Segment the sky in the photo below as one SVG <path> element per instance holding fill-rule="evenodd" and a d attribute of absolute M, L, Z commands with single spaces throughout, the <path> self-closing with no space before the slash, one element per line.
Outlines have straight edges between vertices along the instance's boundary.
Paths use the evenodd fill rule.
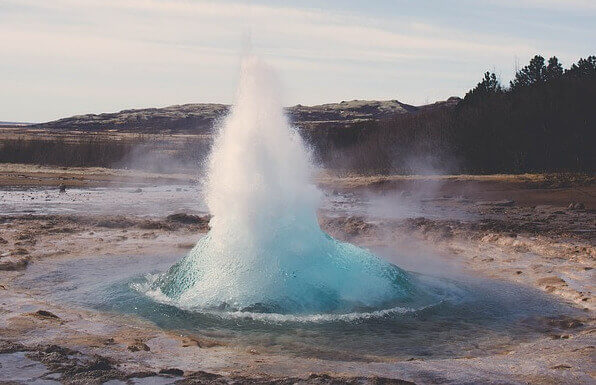
<path fill-rule="evenodd" d="M 506 85 L 514 74 L 516 66 L 524 66 L 535 53 L 547 57 L 556 55 L 566 68 L 579 59 L 596 53 L 596 0 L 454 0 L 282 1 L 120 0 L 0 0 L 0 121 L 42 122 L 79 114 L 109 112 L 132 108 L 155 107 L 189 103 L 233 103 L 240 59 L 250 40 L 253 53 L 260 55 L 278 71 L 284 87 L 283 103 L 308 105 L 356 99 L 396 99 L 405 103 L 418 105 L 463 95 L 479 81 L 486 70 L 495 71 Z"/>

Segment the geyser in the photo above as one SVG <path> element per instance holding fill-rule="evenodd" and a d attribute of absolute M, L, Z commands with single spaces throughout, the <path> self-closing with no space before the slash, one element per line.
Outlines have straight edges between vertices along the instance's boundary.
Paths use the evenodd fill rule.
<path fill-rule="evenodd" d="M 289 124 L 281 106 L 278 82 L 272 69 L 255 56 L 243 59 L 236 103 L 220 128 L 209 160 L 206 187 L 206 201 L 212 215 L 210 232 L 197 243 L 190 253 L 152 283 L 149 293 L 186 309 L 237 311 L 292 314 L 340 313 L 388 308 L 408 302 L 416 296 L 413 278 L 397 267 L 356 246 L 335 240 L 320 229 L 315 215 L 321 195 L 311 181 L 313 168 L 301 137 Z"/>

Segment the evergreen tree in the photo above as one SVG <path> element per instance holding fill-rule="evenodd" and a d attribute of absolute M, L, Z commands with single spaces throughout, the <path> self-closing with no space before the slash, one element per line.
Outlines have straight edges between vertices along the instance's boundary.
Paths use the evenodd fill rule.
<path fill-rule="evenodd" d="M 580 58 L 577 64 L 573 64 L 570 69 L 565 71 L 565 75 L 574 78 L 587 80 L 596 78 L 596 56 L 592 55 L 587 57 L 586 59 Z"/>
<path fill-rule="evenodd" d="M 560 78 L 563 74 L 563 68 L 558 59 L 555 55 L 549 59 L 546 69 L 545 77 L 547 81 L 548 81 Z"/>
<path fill-rule="evenodd" d="M 484 75 L 483 80 L 477 84 L 475 88 L 469 91 L 465 96 L 464 100 L 469 101 L 483 99 L 491 95 L 497 94 L 503 91 L 502 87 L 495 73 L 492 73 L 487 71 Z"/>
<path fill-rule="evenodd" d="M 510 84 L 512 90 L 518 89 L 532 85 L 542 83 L 546 81 L 546 74 L 547 70 L 544 59 L 541 55 L 537 55 L 531 59 L 529 64 L 520 70 L 516 73 L 515 78 Z"/>

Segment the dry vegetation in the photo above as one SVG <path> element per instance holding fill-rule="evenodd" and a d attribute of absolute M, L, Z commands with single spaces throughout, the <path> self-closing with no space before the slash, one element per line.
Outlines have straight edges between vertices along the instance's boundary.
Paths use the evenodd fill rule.
<path fill-rule="evenodd" d="M 0 131 L 0 163 L 13 163 L 71 167 L 99 167 L 130 168 L 163 172 L 174 172 L 186 166 L 196 166 L 203 161 L 209 150 L 211 142 L 211 135 L 175 135 L 153 134 L 135 134 L 116 132 L 107 132 L 97 133 L 91 132 L 51 131 L 35 129 L 7 128 Z"/>

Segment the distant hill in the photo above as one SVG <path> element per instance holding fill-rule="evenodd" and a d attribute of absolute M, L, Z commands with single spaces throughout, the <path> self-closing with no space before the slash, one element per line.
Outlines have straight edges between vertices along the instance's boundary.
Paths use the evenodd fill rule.
<path fill-rule="evenodd" d="M 137 132 L 177 132 L 210 133 L 216 121 L 225 115 L 231 106 L 222 104 L 186 104 L 159 108 L 134 109 L 111 113 L 78 115 L 49 122 L 31 125 L 32 127 L 50 129 L 96 131 L 109 130 Z M 331 127 L 359 121 L 385 119 L 401 114 L 415 113 L 420 110 L 455 105 L 461 99 L 453 97 L 445 101 L 425 106 L 418 107 L 402 103 L 396 100 L 382 101 L 376 101 L 356 100 L 312 106 L 297 105 L 286 109 L 291 121 L 298 126 L 306 128 Z"/>
<path fill-rule="evenodd" d="M 216 120 L 227 113 L 229 106 L 221 104 L 186 104 L 184 105 L 177 105 L 161 108 L 131 109 L 113 113 L 90 114 L 80 115 L 64 118 L 49 122 L 37 124 L 32 126 L 36 128 L 69 130 L 94 131 L 114 130 L 119 131 L 147 132 L 178 131 L 191 131 L 206 132 L 210 130 Z"/>

